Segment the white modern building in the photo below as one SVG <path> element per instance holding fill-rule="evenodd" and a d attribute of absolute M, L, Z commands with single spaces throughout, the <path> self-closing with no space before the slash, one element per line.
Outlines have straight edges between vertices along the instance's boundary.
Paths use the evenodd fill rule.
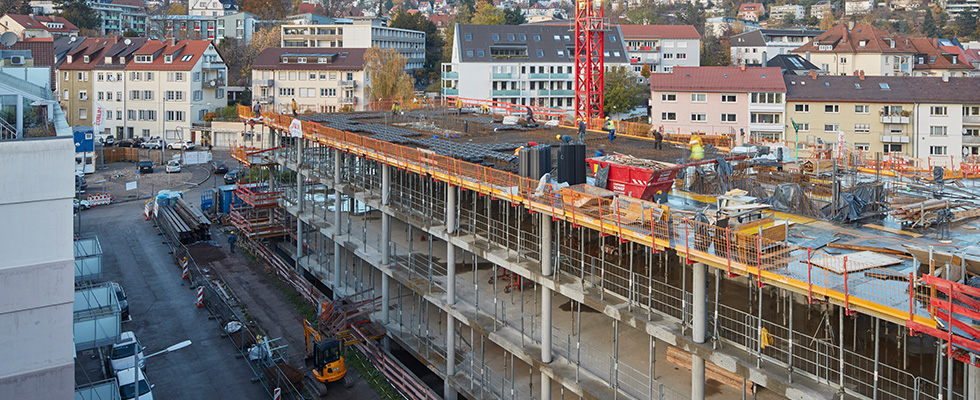
<path fill-rule="evenodd" d="M 804 18 L 806 14 L 806 8 L 801 5 L 789 4 L 791 5 L 774 5 L 770 7 L 769 14 L 769 20 L 779 21 L 785 18 L 786 15 L 793 15 L 794 18 L 798 20 Z"/>
<path fill-rule="evenodd" d="M 845 15 L 857 15 L 869 13 L 874 7 L 874 0 L 845 0 Z"/>
<path fill-rule="evenodd" d="M 189 0 L 188 15 L 197 16 L 222 16 L 237 13 L 239 9 L 237 2 L 234 0 Z"/>
<path fill-rule="evenodd" d="M 160 15 L 151 17 L 151 24 L 149 31 L 150 37 L 157 37 L 199 40 L 214 40 L 217 44 L 226 38 L 234 38 L 250 43 L 253 34 L 257 29 L 259 22 L 254 14 L 243 12 L 237 12 L 231 14 L 210 16 L 192 15 Z"/>
<path fill-rule="evenodd" d="M 627 48 L 631 65 L 635 72 L 640 73 L 644 65 L 649 66 L 652 73 L 668 73 L 678 66 L 700 66 L 701 37 L 693 25 L 618 25 Z"/>
<path fill-rule="evenodd" d="M 145 35 L 147 27 L 148 15 L 142 0 L 99 0 L 90 3 L 91 8 L 100 14 L 102 22 L 101 32 L 103 36 L 122 35 L 128 32 L 134 33 L 139 36 Z"/>
<path fill-rule="evenodd" d="M 442 95 L 489 100 L 525 105 L 574 110 L 574 33 L 565 25 L 460 25 L 456 25 L 451 61 L 442 65 Z M 619 27 L 611 27 L 606 31 L 604 47 L 605 67 L 630 67 L 629 53 Z"/>
<path fill-rule="evenodd" d="M 406 57 L 406 70 L 414 70 L 423 68 L 425 60 L 425 32 L 387 27 L 385 21 L 379 19 L 359 18 L 357 19 L 333 19 L 333 23 L 325 24 L 308 24 L 309 19 L 293 20 L 300 23 L 285 24 L 281 26 L 281 33 L 282 47 L 291 48 L 368 48 L 376 46 L 383 49 L 394 49 Z"/>
<path fill-rule="evenodd" d="M 940 0 L 938 3 L 949 16 L 949 20 L 954 20 L 963 12 L 980 10 L 980 1 L 976 0 Z"/>
<path fill-rule="evenodd" d="M 761 29 L 754 31 L 742 33 L 731 38 L 731 58 L 733 64 L 762 64 L 764 54 L 768 61 L 781 54 L 789 54 L 795 49 L 813 40 L 824 32 L 819 30 L 791 29 Z"/>
<path fill-rule="evenodd" d="M 292 102 L 296 101 L 298 113 L 315 112 L 362 111 L 366 109 L 367 101 L 364 95 L 365 88 L 368 84 L 364 69 L 366 49 L 332 48 L 271 48 L 263 51 L 252 65 L 252 91 L 253 101 L 285 114 L 292 113 Z"/>

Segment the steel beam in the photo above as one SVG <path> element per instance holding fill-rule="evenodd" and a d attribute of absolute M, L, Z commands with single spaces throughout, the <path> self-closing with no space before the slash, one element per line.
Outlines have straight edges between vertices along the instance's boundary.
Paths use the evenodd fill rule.
<path fill-rule="evenodd" d="M 693 270 L 692 291 L 692 337 L 693 341 L 700 344 L 705 342 L 707 324 L 706 305 L 707 300 L 706 287 L 707 282 L 706 275 L 707 274 L 706 265 L 702 263 L 692 263 Z M 691 399 L 696 400 L 703 399 L 705 394 L 705 360 L 695 353 L 692 353 L 692 380 Z"/>

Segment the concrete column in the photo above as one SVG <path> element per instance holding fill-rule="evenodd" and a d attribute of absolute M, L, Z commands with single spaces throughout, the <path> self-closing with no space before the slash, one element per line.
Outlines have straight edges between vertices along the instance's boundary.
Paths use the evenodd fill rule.
<path fill-rule="evenodd" d="M 382 264 L 389 265 L 391 260 L 390 237 L 391 237 L 390 226 L 390 215 L 382 211 L 382 239 Z M 382 178 L 381 199 L 381 203 L 384 207 L 390 205 L 391 189 L 391 166 L 382 166 Z"/>
<path fill-rule="evenodd" d="M 334 149 L 334 209 L 334 224 L 335 228 L 334 245 L 334 280 L 333 284 L 334 296 L 335 300 L 340 297 L 339 291 L 341 284 L 341 246 L 338 240 L 341 233 L 341 197 L 339 189 L 341 170 L 341 153 L 339 149 Z"/>
<path fill-rule="evenodd" d="M 16 97 L 17 101 L 16 106 L 16 130 L 15 135 L 19 138 L 24 138 L 23 125 L 23 117 L 24 113 L 23 106 L 23 96 L 19 94 Z M 94 132 L 97 134 L 100 132 Z M 83 167 L 84 165 L 84 159 L 83 161 Z M 164 159 L 163 162 L 167 162 Z M 91 119 L 94 120 L 94 117 Z"/>
<path fill-rule="evenodd" d="M 702 263 L 694 263 L 693 268 L 692 297 L 693 321 L 692 334 L 694 343 L 704 343 L 706 335 L 706 272 L 706 265 Z M 705 394 L 705 360 L 692 352 L 692 387 L 691 400 L 703 399 Z"/>
<path fill-rule="evenodd" d="M 297 243 L 295 261 L 295 271 L 300 272 L 302 267 L 300 261 L 303 255 L 303 243 L 304 239 L 303 234 L 303 223 L 301 219 L 297 218 L 297 226 L 296 231 Z"/>
<path fill-rule="evenodd" d="M 454 307 L 455 301 L 455 282 L 456 264 L 455 247 L 451 242 L 447 241 L 447 283 L 446 287 L 447 295 L 447 353 L 446 360 L 447 364 L 446 369 L 447 377 L 444 388 L 444 398 L 447 400 L 455 400 L 457 396 L 455 390 L 452 385 L 452 377 L 455 373 L 455 318 L 448 312 Z M 456 187 L 448 186 L 447 191 L 446 214 L 446 227 L 447 233 L 452 234 L 455 228 L 456 198 Z"/>
<path fill-rule="evenodd" d="M 304 210 L 304 189 L 303 187 L 304 181 L 301 168 L 303 161 L 303 138 L 296 138 L 297 158 L 296 178 L 297 194 L 297 230 L 296 234 L 297 240 L 297 245 L 295 261 L 295 271 L 300 272 L 302 267 L 300 263 L 303 253 L 303 223 L 300 217 Z M 271 181 L 272 175 L 270 172 L 270 189 L 272 188 Z"/>
<path fill-rule="evenodd" d="M 542 319 L 541 330 L 541 357 L 543 363 L 549 363 L 553 361 L 552 350 L 552 302 L 553 294 L 551 289 L 542 285 L 541 292 L 542 299 L 541 312 Z M 541 272 L 543 276 L 551 276 L 553 273 L 552 254 L 552 223 L 551 216 L 542 213 L 540 223 L 541 228 L 540 241 Z M 541 399 L 551 399 L 551 384 L 550 379 L 543 371 L 541 374 Z"/>
<path fill-rule="evenodd" d="M 968 387 L 967 400 L 980 400 L 980 367 L 972 365 L 966 365 L 968 377 Z"/>

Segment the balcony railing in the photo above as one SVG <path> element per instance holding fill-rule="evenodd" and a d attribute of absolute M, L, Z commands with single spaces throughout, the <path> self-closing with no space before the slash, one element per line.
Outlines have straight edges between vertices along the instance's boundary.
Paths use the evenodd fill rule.
<path fill-rule="evenodd" d="M 902 134 L 893 134 L 889 135 L 881 135 L 881 143 L 910 143 L 910 137 L 906 135 Z"/>
<path fill-rule="evenodd" d="M 341 97 L 340 99 L 340 103 L 343 104 L 356 104 L 357 102 L 357 98 L 355 97 Z"/>
<path fill-rule="evenodd" d="M 511 79 L 513 78 L 513 74 L 509 73 L 492 73 L 492 79 Z"/>
<path fill-rule="evenodd" d="M 458 89 L 448 88 L 443 88 L 442 91 L 444 95 L 449 96 L 458 96 L 459 93 Z"/>
<path fill-rule="evenodd" d="M 521 92 L 520 90 L 492 90 L 492 96 L 520 96 Z"/>
<path fill-rule="evenodd" d="M 980 143 L 980 136 L 970 135 L 963 134 L 962 141 L 964 143 L 968 143 L 973 144 Z"/>
<path fill-rule="evenodd" d="M 213 78 L 205 80 L 204 81 L 202 86 L 206 88 L 215 88 L 220 87 L 225 85 L 225 78 L 223 77 L 219 77 L 217 78 Z"/>
<path fill-rule="evenodd" d="M 551 90 L 551 95 L 554 96 L 573 96 L 575 92 L 573 91 L 575 90 Z"/>
<path fill-rule="evenodd" d="M 458 72 L 443 72 L 442 74 L 442 78 L 445 79 L 458 79 Z"/>
<path fill-rule="evenodd" d="M 547 73 L 530 73 L 529 75 L 528 73 L 528 78 L 532 80 L 545 80 L 550 79 L 550 75 Z"/>
<path fill-rule="evenodd" d="M 264 87 L 270 87 L 274 86 L 274 82 L 276 82 L 272 79 L 267 79 L 263 80 L 256 80 L 255 83 L 257 86 Z"/>
<path fill-rule="evenodd" d="M 339 85 L 343 88 L 354 88 L 357 86 L 357 82 L 354 80 L 342 80 Z"/>
<path fill-rule="evenodd" d="M 881 123 L 892 124 L 908 124 L 910 120 L 908 116 L 894 115 L 881 115 Z"/>

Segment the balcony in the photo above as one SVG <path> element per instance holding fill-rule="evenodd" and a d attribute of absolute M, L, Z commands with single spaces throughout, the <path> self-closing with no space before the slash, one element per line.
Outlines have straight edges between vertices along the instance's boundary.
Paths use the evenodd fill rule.
<path fill-rule="evenodd" d="M 225 79 L 226 78 L 222 77 L 215 78 L 204 80 L 202 86 L 205 88 L 215 88 L 225 86 Z"/>
<path fill-rule="evenodd" d="M 554 96 L 574 96 L 574 90 L 551 90 L 551 95 Z"/>
<path fill-rule="evenodd" d="M 893 134 L 891 135 L 881 135 L 881 143 L 910 143 L 910 136 Z"/>
<path fill-rule="evenodd" d="M 571 79 L 571 75 L 566 73 L 553 73 L 549 75 L 551 79 L 557 79 L 566 80 Z"/>
<path fill-rule="evenodd" d="M 356 88 L 357 84 L 358 83 L 354 80 L 342 80 L 340 83 L 341 88 Z"/>
<path fill-rule="evenodd" d="M 357 98 L 355 97 L 341 97 L 339 100 L 341 104 L 350 104 L 352 105 L 357 104 Z"/>
<path fill-rule="evenodd" d="M 443 72 L 442 75 L 442 79 L 458 79 L 458 72 Z"/>
<path fill-rule="evenodd" d="M 263 80 L 257 80 L 255 81 L 255 85 L 261 87 L 270 87 L 274 86 L 274 82 L 276 82 L 272 79 L 267 79 Z"/>
<path fill-rule="evenodd" d="M 545 80 L 550 79 L 550 75 L 547 73 L 532 73 L 527 75 L 530 80 Z"/>
<path fill-rule="evenodd" d="M 980 136 L 970 135 L 966 135 L 965 133 L 962 137 L 962 142 L 965 144 L 980 144 Z"/>
<path fill-rule="evenodd" d="M 550 91 L 546 89 L 539 89 L 541 90 L 537 90 L 537 95 L 540 96 L 548 96 L 550 95 Z"/>
<path fill-rule="evenodd" d="M 206 60 L 202 62 L 202 69 L 222 69 L 226 68 L 226 64 L 222 61 L 208 61 Z"/>
<path fill-rule="evenodd" d="M 271 104 L 274 102 L 274 98 L 270 96 L 265 96 L 267 97 L 259 97 L 255 99 L 253 99 L 261 104 Z"/>
<path fill-rule="evenodd" d="M 457 96 L 460 94 L 459 93 L 458 89 L 448 88 L 443 88 L 442 91 L 443 95 L 448 96 Z"/>
<path fill-rule="evenodd" d="M 507 73 L 492 73 L 492 79 L 497 80 L 513 79 L 514 75 L 515 74 Z"/>
<path fill-rule="evenodd" d="M 522 91 L 518 90 L 492 90 L 491 95 L 497 97 L 507 97 L 520 96 Z"/>
<path fill-rule="evenodd" d="M 980 115 L 968 115 L 964 114 L 963 119 L 963 123 L 968 124 L 980 124 Z"/>
<path fill-rule="evenodd" d="M 880 117 L 881 123 L 888 124 L 908 124 L 910 120 L 909 116 L 893 115 L 881 115 Z"/>

